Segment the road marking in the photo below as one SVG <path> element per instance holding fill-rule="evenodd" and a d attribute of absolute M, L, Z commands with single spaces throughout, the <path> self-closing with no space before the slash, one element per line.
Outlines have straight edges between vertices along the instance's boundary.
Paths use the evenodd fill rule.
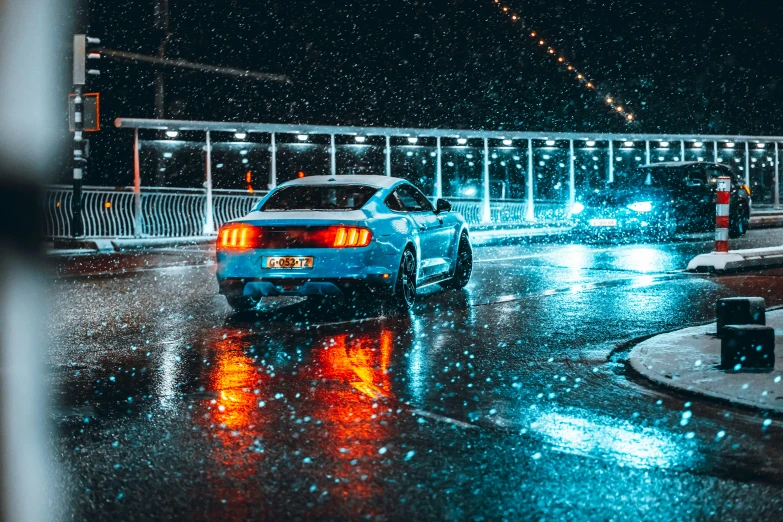
<path fill-rule="evenodd" d="M 428 412 L 423 410 L 418 409 L 414 409 L 410 411 L 413 415 L 418 416 L 429 418 L 436 421 L 443 422 L 467 429 L 479 429 L 478 426 L 461 421 L 448 417 Z"/>
<path fill-rule="evenodd" d="M 553 255 L 553 253 L 549 252 L 551 253 L 532 254 L 520 256 L 514 256 L 502 258 L 495 258 L 474 260 L 474 263 L 482 263 L 495 262 L 506 261 L 527 259 L 544 257 Z"/>

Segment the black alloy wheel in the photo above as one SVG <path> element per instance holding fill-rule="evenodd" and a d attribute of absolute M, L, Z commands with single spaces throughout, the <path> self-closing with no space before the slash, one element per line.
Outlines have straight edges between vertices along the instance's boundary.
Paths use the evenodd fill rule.
<path fill-rule="evenodd" d="M 413 306 L 416 296 L 416 258 L 414 252 L 411 248 L 406 248 L 403 253 L 396 283 L 392 301 L 394 306 L 401 310 L 409 310 Z"/>
<path fill-rule="evenodd" d="M 460 289 L 465 287 L 468 283 L 472 274 L 473 262 L 473 254 L 471 245 L 467 234 L 463 233 L 460 238 L 457 255 L 455 270 L 453 277 L 444 283 L 444 286 L 454 289 Z"/>
<path fill-rule="evenodd" d="M 736 212 L 731 215 L 729 222 L 729 237 L 733 239 L 739 238 L 747 232 L 749 221 L 749 212 L 742 208 L 739 208 Z"/>

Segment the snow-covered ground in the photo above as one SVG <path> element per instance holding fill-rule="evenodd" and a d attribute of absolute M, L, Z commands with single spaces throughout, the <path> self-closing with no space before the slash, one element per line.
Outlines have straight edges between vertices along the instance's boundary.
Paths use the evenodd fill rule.
<path fill-rule="evenodd" d="M 650 338 L 636 346 L 631 352 L 630 363 L 633 369 L 653 381 L 663 385 L 740 404 L 783 412 L 783 309 L 766 313 L 767 325 L 774 327 L 776 331 L 775 369 L 767 372 L 748 372 L 719 369 L 721 340 L 715 335 L 716 327 L 715 323 L 703 326 L 688 328 Z"/>

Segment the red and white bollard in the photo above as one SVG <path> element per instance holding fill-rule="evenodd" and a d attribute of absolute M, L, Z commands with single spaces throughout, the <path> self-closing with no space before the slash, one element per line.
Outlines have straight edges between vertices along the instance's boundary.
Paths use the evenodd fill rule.
<path fill-rule="evenodd" d="M 716 191 L 717 195 L 716 214 L 715 247 L 715 253 L 728 253 L 729 249 L 728 241 L 729 237 L 729 222 L 730 204 L 731 178 L 727 176 L 722 176 L 718 178 Z"/>

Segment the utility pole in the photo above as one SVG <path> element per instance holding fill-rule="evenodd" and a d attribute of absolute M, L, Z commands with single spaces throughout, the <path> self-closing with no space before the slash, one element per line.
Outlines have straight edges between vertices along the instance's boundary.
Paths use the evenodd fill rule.
<path fill-rule="evenodd" d="M 74 238 L 83 236 L 82 203 L 82 185 L 87 163 L 87 155 L 85 145 L 84 132 L 85 128 L 84 89 L 88 76 L 97 76 L 101 73 L 96 69 L 88 69 L 87 60 L 100 58 L 100 54 L 90 50 L 89 46 L 100 44 L 100 40 L 83 34 L 75 34 L 73 40 L 73 81 L 74 89 L 71 127 L 74 133 L 73 150 L 73 181 L 72 214 L 72 234 Z M 92 119 L 97 119 L 97 104 L 96 107 L 96 116 Z"/>
<path fill-rule="evenodd" d="M 169 31 L 169 0 L 156 0 L 154 11 L 154 28 L 161 33 L 161 41 L 159 46 L 157 56 L 159 60 L 164 60 L 166 49 L 170 34 Z M 165 119 L 165 79 L 163 70 L 159 68 L 155 73 L 154 90 L 155 88 L 155 115 L 156 119 Z"/>

